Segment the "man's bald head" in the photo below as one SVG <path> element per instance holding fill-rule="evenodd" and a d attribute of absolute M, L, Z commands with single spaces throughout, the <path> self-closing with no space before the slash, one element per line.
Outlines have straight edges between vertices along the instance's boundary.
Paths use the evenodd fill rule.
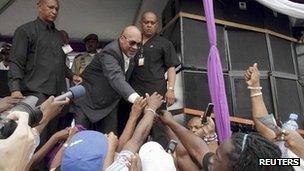
<path fill-rule="evenodd" d="M 128 26 L 124 28 L 122 32 L 122 35 L 129 36 L 134 35 L 138 35 L 136 36 L 140 35 L 141 37 L 141 33 L 139 29 L 135 26 Z"/>
<path fill-rule="evenodd" d="M 134 57 L 137 52 L 139 49 L 141 44 L 142 38 L 142 36 L 140 30 L 135 26 L 128 26 L 124 28 L 119 39 L 120 46 L 122 50 L 122 52 L 128 56 L 129 57 Z"/>

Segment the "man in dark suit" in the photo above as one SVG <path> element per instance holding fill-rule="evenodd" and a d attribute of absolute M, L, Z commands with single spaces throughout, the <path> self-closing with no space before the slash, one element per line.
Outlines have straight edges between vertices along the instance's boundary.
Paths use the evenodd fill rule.
<path fill-rule="evenodd" d="M 75 102 L 75 111 L 76 115 L 75 119 L 77 124 L 81 124 L 87 128 L 97 130 L 106 133 L 112 131 L 116 133 L 117 121 L 117 104 L 122 97 L 132 103 L 136 100 L 139 96 L 127 81 L 129 79 L 134 66 L 133 58 L 140 48 L 142 38 L 141 33 L 137 27 L 133 26 L 128 26 L 122 32 L 118 40 L 115 40 L 107 45 L 102 52 L 97 54 L 92 61 L 83 72 L 82 75 L 84 81 L 83 84 L 86 89 L 86 95 Z"/>

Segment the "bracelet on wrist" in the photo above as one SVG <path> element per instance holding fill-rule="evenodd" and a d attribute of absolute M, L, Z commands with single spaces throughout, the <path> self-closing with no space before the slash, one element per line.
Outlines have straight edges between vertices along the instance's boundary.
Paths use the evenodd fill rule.
<path fill-rule="evenodd" d="M 262 94 L 262 92 L 257 92 L 259 93 L 252 94 L 250 97 L 252 98 L 257 96 L 261 96 Z"/>
<path fill-rule="evenodd" d="M 172 87 L 168 86 L 167 89 L 168 90 L 174 90 L 174 87 Z"/>
<path fill-rule="evenodd" d="M 149 111 L 153 112 L 152 113 L 156 114 L 155 110 L 151 108 L 147 108 L 144 110 Z"/>
<path fill-rule="evenodd" d="M 260 86 L 255 87 L 251 86 L 248 86 L 247 89 L 254 90 L 262 90 L 262 87 Z"/>

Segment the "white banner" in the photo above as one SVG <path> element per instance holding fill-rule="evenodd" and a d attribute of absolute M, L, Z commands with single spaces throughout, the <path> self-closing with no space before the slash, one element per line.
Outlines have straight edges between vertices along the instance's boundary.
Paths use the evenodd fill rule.
<path fill-rule="evenodd" d="M 256 0 L 256 1 L 273 10 L 286 15 L 301 19 L 304 19 L 304 4 L 303 4 L 292 2 L 288 0 Z"/>

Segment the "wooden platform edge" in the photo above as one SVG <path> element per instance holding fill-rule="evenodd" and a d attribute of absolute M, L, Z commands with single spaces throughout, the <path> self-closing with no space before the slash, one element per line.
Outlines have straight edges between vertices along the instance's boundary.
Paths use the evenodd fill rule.
<path fill-rule="evenodd" d="M 197 110 L 189 108 L 183 108 L 179 109 L 171 110 L 172 114 L 176 115 L 178 114 L 182 114 L 182 113 L 186 114 L 200 117 L 205 112 L 203 111 Z M 239 123 L 243 124 L 250 125 L 254 126 L 254 122 L 250 119 L 246 119 L 238 117 L 230 116 L 230 121 L 232 122 Z M 303 137 L 304 135 L 304 130 L 302 129 L 298 129 L 298 131 Z M 213 117 L 214 119 L 214 115 L 210 115 Z"/>

